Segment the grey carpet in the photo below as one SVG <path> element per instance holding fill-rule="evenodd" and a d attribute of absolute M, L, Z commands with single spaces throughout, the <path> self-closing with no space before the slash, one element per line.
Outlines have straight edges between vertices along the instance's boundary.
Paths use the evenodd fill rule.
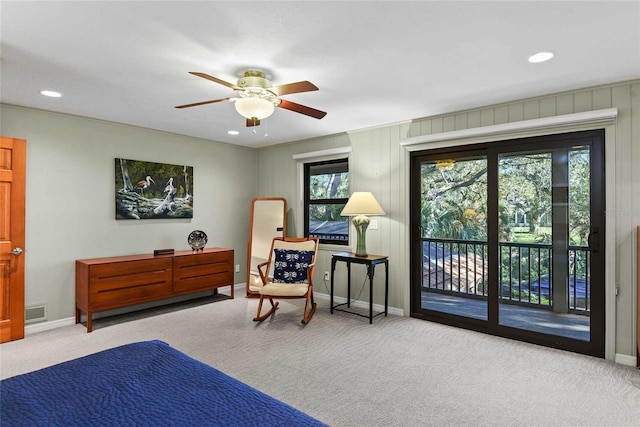
<path fill-rule="evenodd" d="M 81 324 L 29 335 L 23 340 L 2 344 L 0 348 L 0 377 L 5 378 L 130 342 L 158 339 L 333 426 L 640 426 L 640 374 L 638 370 L 596 358 L 550 349 L 405 317 L 377 317 L 370 326 L 367 319 L 339 312 L 329 315 L 328 301 L 319 300 L 317 313 L 307 326 L 301 324 L 302 302 L 284 301 L 274 317 L 260 324 L 252 323 L 258 300 L 240 297 L 102 327 L 89 334 Z"/>

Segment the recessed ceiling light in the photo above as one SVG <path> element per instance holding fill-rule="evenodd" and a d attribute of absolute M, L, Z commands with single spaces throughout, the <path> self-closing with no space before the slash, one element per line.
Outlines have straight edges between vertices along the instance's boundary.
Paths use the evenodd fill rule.
<path fill-rule="evenodd" d="M 539 52 L 529 57 L 528 60 L 531 63 L 538 63 L 547 61 L 553 58 L 554 54 L 551 52 Z"/>
<path fill-rule="evenodd" d="M 45 96 L 52 97 L 60 97 L 62 96 L 61 93 L 49 90 L 41 90 L 40 93 Z"/>
<path fill-rule="evenodd" d="M 233 130 L 229 130 L 227 133 L 227 134 L 232 135 L 237 135 L 240 133 L 237 131 Z"/>

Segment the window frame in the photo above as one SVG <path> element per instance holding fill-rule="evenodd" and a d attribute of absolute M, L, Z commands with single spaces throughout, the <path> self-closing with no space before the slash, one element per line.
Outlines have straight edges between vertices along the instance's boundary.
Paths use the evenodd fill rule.
<path fill-rule="evenodd" d="M 310 199 L 311 169 L 318 166 L 344 164 L 346 167 L 344 172 L 348 173 L 350 180 L 349 161 L 349 156 L 325 160 L 321 160 L 303 163 L 303 194 L 304 228 L 303 232 L 305 237 L 309 237 L 309 210 L 312 205 L 346 205 L 349 197 L 344 198 L 314 199 Z M 335 240 L 319 238 L 320 244 L 329 245 L 336 245 L 341 247 L 350 245 L 350 228 L 348 228 L 345 240 Z"/>

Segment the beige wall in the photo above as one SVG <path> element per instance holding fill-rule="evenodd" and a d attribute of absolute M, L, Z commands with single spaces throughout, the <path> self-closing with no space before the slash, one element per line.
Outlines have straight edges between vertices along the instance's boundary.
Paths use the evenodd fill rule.
<path fill-rule="evenodd" d="M 228 247 L 235 250 L 236 264 L 240 264 L 241 272 L 235 275 L 235 282 L 245 282 L 246 250 L 251 201 L 256 191 L 256 150 L 102 121 L 11 106 L 1 105 L 1 135 L 27 139 L 26 260 L 25 296 L 27 305 L 48 303 L 48 321 L 67 320 L 75 314 L 75 259 L 145 253 L 150 253 L 159 248 L 189 249 L 186 240 L 191 230 L 200 229 L 208 234 L 210 247 Z M 114 158 L 122 158 L 194 166 L 194 218 L 181 220 L 115 220 L 114 187 L 115 173 Z"/>
<path fill-rule="evenodd" d="M 314 152 L 339 147 L 350 147 L 351 191 L 372 191 L 388 215 L 379 218 L 380 230 L 368 230 L 367 235 L 367 252 L 390 255 L 390 305 L 409 314 L 409 226 L 408 197 L 409 153 L 400 144 L 401 140 L 427 135 L 615 107 L 619 110 L 615 123 L 608 128 L 605 146 L 607 166 L 615 171 L 607 175 L 608 187 L 614 194 L 607 194 L 607 215 L 609 223 L 614 223 L 612 236 L 608 236 L 607 265 L 611 268 L 606 285 L 608 298 L 616 301 L 607 301 L 607 357 L 629 362 L 635 355 L 635 267 L 634 228 L 640 223 L 640 98 L 640 80 L 539 97 L 384 126 L 261 149 L 258 154 L 259 196 L 279 196 L 287 198 L 289 205 L 289 233 L 301 233 L 303 217 L 300 189 L 290 184 L 299 181 L 299 162 L 291 157 L 296 154 Z M 330 256 L 337 248 L 324 248 L 317 270 L 322 272 L 330 270 Z M 346 296 L 345 275 L 340 272 L 337 277 L 339 295 Z M 375 283 L 374 300 L 382 304 L 382 283 Z M 357 290 L 364 279 L 363 274 L 355 275 Z M 368 290 L 366 286 L 359 299 L 368 301 Z M 317 292 L 327 292 L 321 283 L 315 287 Z M 451 141 L 437 146 L 457 145 L 460 141 Z M 380 282 L 382 274 L 377 274 L 376 281 Z M 615 297 L 616 285 L 619 293 Z"/>

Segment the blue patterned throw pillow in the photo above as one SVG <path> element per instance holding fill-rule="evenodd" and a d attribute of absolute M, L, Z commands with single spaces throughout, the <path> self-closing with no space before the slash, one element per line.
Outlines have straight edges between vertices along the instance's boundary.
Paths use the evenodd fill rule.
<path fill-rule="evenodd" d="M 303 251 L 279 249 L 274 249 L 275 256 L 273 278 L 273 283 L 298 283 L 307 281 L 308 265 L 312 263 L 314 251 Z"/>

